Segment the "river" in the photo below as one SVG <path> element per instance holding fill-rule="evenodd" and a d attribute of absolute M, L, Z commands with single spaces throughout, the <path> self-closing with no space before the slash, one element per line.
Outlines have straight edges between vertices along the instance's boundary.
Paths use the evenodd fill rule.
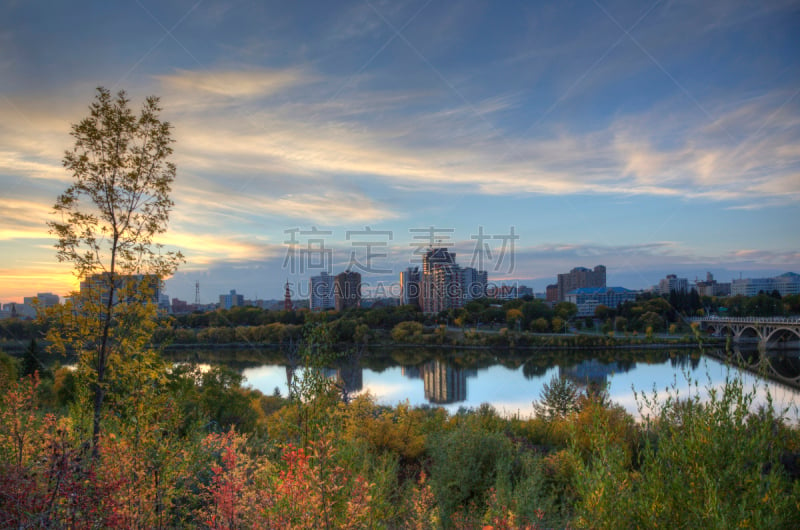
<path fill-rule="evenodd" d="M 350 395 L 369 392 L 379 404 L 390 405 L 407 402 L 413 406 L 426 405 L 442 406 L 452 413 L 462 408 L 475 408 L 486 402 L 505 416 L 518 415 L 525 419 L 533 414 L 533 401 L 539 398 L 543 387 L 555 375 L 567 377 L 580 386 L 593 382 L 606 386 L 610 399 L 638 418 L 643 411 L 642 392 L 662 400 L 668 395 L 683 397 L 698 394 L 705 400 L 710 389 L 720 388 L 728 377 L 741 377 L 746 391 L 754 392 L 753 408 L 765 404 L 768 392 L 777 410 L 785 410 L 786 418 L 796 423 L 800 417 L 800 351 L 770 352 L 768 358 L 773 376 L 771 380 L 733 366 L 717 358 L 722 352 L 706 355 L 698 351 L 653 349 L 649 350 L 502 352 L 381 348 L 376 351 L 350 355 L 336 366 L 326 369 L 326 373 L 345 387 Z M 288 377 L 291 373 L 283 356 L 274 352 L 261 362 L 259 352 L 223 352 L 195 353 L 194 361 L 227 363 L 243 373 L 246 384 L 270 395 L 277 389 L 284 396 L 288 395 Z M 744 352 L 741 358 L 758 361 L 758 352 Z"/>

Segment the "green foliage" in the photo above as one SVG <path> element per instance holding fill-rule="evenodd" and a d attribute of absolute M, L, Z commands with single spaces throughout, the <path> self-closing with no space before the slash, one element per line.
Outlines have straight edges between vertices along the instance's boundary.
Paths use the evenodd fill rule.
<path fill-rule="evenodd" d="M 557 418 L 565 418 L 578 411 L 579 403 L 580 391 L 576 384 L 567 378 L 554 375 L 548 383 L 544 383 L 540 396 L 540 400 L 533 403 L 535 413 L 539 416 L 550 419 Z"/>
<path fill-rule="evenodd" d="M 540 333 L 544 333 L 550 330 L 550 324 L 546 318 L 540 317 L 531 322 L 530 327 L 532 331 Z"/>
<path fill-rule="evenodd" d="M 774 435 L 779 421 L 770 405 L 755 417 L 749 411 L 756 389 L 746 392 L 740 379 L 731 379 L 720 389 L 708 388 L 709 399 L 702 403 L 698 392 L 679 402 L 676 391 L 662 403 L 655 397 L 642 396 L 640 406 L 654 413 L 645 422 L 646 441 L 635 468 L 631 468 L 628 457 L 620 446 L 611 443 L 600 423 L 594 431 L 592 457 L 579 475 L 578 487 L 582 501 L 579 506 L 578 527 L 605 528 L 656 527 L 681 528 L 796 528 L 800 522 L 798 507 L 798 484 L 789 481 L 778 464 L 779 448 Z"/>
<path fill-rule="evenodd" d="M 292 404 L 283 410 L 279 428 L 290 436 L 290 441 L 304 447 L 318 436 L 332 421 L 332 411 L 339 401 L 339 392 L 334 383 L 325 373 L 325 368 L 334 365 L 340 355 L 334 351 L 329 325 L 325 322 L 306 324 L 304 341 L 299 352 L 303 370 L 297 370 L 295 366 L 290 366 L 289 395 Z"/>
<path fill-rule="evenodd" d="M 0 522 L 10 527 L 237 528 L 477 528 L 538 528 L 729 527 L 796 528 L 800 483 L 787 477 L 779 457 L 800 450 L 797 426 L 782 424 L 770 407 L 751 415 L 753 392 L 746 393 L 735 378 L 703 400 L 698 392 L 680 401 L 675 393 L 664 401 L 641 397 L 642 411 L 651 413 L 639 424 L 599 389 L 579 395 L 575 401 L 576 412 L 529 418 L 504 418 L 488 405 L 450 415 L 442 407 L 378 406 L 370 396 L 362 394 L 345 405 L 322 372 L 301 372 L 290 399 L 242 388 L 242 375 L 224 367 L 204 370 L 184 364 L 169 368 L 162 364 L 152 367 L 153 375 L 120 406 L 108 407 L 98 459 L 90 458 L 86 434 L 91 433 L 91 410 L 85 406 L 44 410 L 38 378 L 7 379 L 0 400 Z M 326 322 L 308 327 L 304 366 L 323 366 L 335 359 Z M 54 394 L 71 386 L 70 370 L 55 368 Z M 78 385 L 68 391 L 78 404 L 86 400 L 86 387 Z M 562 382 L 555 378 L 547 387 L 556 389 Z"/>
<path fill-rule="evenodd" d="M 172 154 L 170 124 L 159 119 L 158 98 L 148 97 L 139 116 L 135 116 L 123 91 L 112 97 L 108 90 L 99 87 L 88 117 L 73 125 L 71 134 L 75 140 L 74 148 L 65 152 L 63 165 L 72 176 L 72 184 L 58 198 L 53 208 L 57 219 L 47 223 L 55 237 L 58 261 L 72 263 L 76 274 L 84 281 L 82 292 L 73 294 L 73 302 L 53 308 L 48 316 L 55 322 L 48 335 L 56 350 L 77 352 L 79 356 L 79 375 L 92 390 L 93 426 L 93 458 L 98 458 L 102 416 L 107 396 L 113 395 L 118 405 L 124 401 L 124 392 L 149 383 L 155 363 L 154 356 L 143 348 L 156 328 L 156 304 L 149 302 L 163 277 L 173 273 L 182 259 L 181 253 L 162 251 L 153 238 L 165 232 L 172 203 L 169 194 L 177 169 L 167 158 Z"/>
<path fill-rule="evenodd" d="M 74 402 L 77 394 L 76 387 L 78 383 L 74 371 L 67 367 L 60 367 L 54 371 L 53 380 L 53 392 L 55 404 L 60 407 L 66 406 Z"/>
<path fill-rule="evenodd" d="M 0 321 L 0 339 L 19 341 L 29 340 L 38 337 L 47 330 L 47 323 L 37 320 L 31 320 L 16 318 L 7 318 Z"/>
<path fill-rule="evenodd" d="M 29 344 L 24 353 L 22 363 L 22 376 L 32 375 L 36 372 L 43 372 L 44 367 L 39 358 L 40 354 L 38 345 L 35 339 L 31 339 Z"/>
<path fill-rule="evenodd" d="M 510 441 L 501 433 L 483 431 L 476 422 L 469 421 L 463 423 L 451 431 L 433 434 L 429 439 L 428 450 L 432 458 L 431 479 L 431 487 L 436 497 L 443 522 L 447 524 L 453 514 L 460 510 L 466 510 L 468 518 L 482 515 L 475 512 L 478 506 L 485 506 L 489 489 L 499 483 L 507 482 L 510 476 L 513 447 Z"/>
<path fill-rule="evenodd" d="M 205 370 L 186 364 L 182 364 L 172 368 L 167 376 L 167 386 L 181 412 L 181 431 L 186 433 L 199 426 L 206 431 L 225 432 L 235 427 L 239 432 L 252 433 L 257 429 L 259 419 L 263 416 L 263 395 L 242 387 L 243 376 L 229 367 L 218 365 Z"/>
<path fill-rule="evenodd" d="M 413 321 L 408 321 L 397 324 L 392 330 L 391 338 L 397 342 L 418 343 L 422 341 L 422 337 L 424 330 L 423 324 Z"/>
<path fill-rule="evenodd" d="M 19 371 L 18 361 L 1 350 L 0 351 L 0 391 L 4 390 L 9 385 L 17 380 Z"/>
<path fill-rule="evenodd" d="M 574 303 L 568 302 L 558 302 L 553 309 L 555 315 L 565 321 L 568 321 L 574 317 L 578 312 L 578 307 Z"/>

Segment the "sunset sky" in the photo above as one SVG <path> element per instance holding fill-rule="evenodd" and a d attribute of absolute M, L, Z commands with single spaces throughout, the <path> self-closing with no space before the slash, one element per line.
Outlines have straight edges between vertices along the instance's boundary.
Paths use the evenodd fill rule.
<path fill-rule="evenodd" d="M 539 290 L 575 266 L 607 265 L 608 284 L 644 289 L 671 272 L 692 279 L 711 270 L 720 281 L 800 270 L 800 5 L 795 1 L 443 1 L 439 0 L 326 2 L 200 1 L 61 2 L 10 0 L 0 10 L 0 303 L 47 291 L 63 295 L 76 286 L 68 265 L 58 264 L 46 223 L 56 198 L 71 182 L 60 161 L 72 143 L 69 126 L 86 116 L 96 86 L 126 90 L 137 110 L 146 95 L 157 94 L 174 129 L 177 175 L 172 194 L 175 204 L 163 243 L 186 254 L 187 261 L 167 285 L 168 295 L 193 301 L 198 280 L 203 303 L 233 289 L 249 298 L 282 298 L 284 281 L 303 286 L 323 261 L 334 274 L 350 266 L 371 286 L 395 281 L 400 270 L 419 262 L 419 251 L 433 240 L 456 251 L 461 265 L 483 265 L 492 281 L 518 280 Z"/>

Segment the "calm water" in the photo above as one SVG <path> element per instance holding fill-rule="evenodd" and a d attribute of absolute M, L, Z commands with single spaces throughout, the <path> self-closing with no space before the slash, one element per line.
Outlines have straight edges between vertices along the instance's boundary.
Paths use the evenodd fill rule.
<path fill-rule="evenodd" d="M 539 398 L 543 385 L 555 375 L 565 376 L 584 386 L 590 381 L 606 384 L 611 398 L 635 416 L 639 417 L 639 407 L 635 392 L 657 393 L 661 399 L 669 392 L 683 397 L 697 393 L 706 397 L 709 388 L 719 388 L 727 378 L 740 374 L 747 390 L 754 388 L 757 395 L 755 405 L 763 404 L 768 391 L 778 409 L 789 409 L 787 417 L 796 423 L 799 417 L 800 390 L 785 384 L 760 378 L 752 373 L 734 368 L 710 356 L 682 351 L 606 352 L 598 353 L 551 352 L 508 358 L 500 353 L 495 357 L 469 352 L 452 352 L 446 355 L 416 350 L 411 354 L 388 354 L 378 361 L 367 355 L 326 371 L 329 376 L 341 380 L 352 394 L 368 392 L 381 404 L 392 405 L 405 402 L 415 405 L 431 404 L 444 407 L 453 413 L 462 407 L 473 408 L 487 402 L 504 415 L 518 414 L 525 418 L 532 414 L 532 402 Z M 240 365 L 248 385 L 268 394 L 277 388 L 284 396 L 288 394 L 287 377 L 290 372 L 284 364 L 266 363 L 259 365 L 250 361 Z M 793 379 L 796 385 L 800 380 L 800 356 L 796 351 L 773 358 L 772 362 L 787 380 Z"/>

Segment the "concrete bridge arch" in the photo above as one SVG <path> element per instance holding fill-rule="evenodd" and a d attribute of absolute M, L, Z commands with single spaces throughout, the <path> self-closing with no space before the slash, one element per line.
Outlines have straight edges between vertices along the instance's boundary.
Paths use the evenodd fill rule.
<path fill-rule="evenodd" d="M 703 330 L 710 334 L 723 337 L 731 337 L 735 343 L 756 343 L 765 348 L 776 347 L 800 347 L 800 318 L 740 318 L 707 317 L 695 319 Z"/>
<path fill-rule="evenodd" d="M 767 344 L 795 344 L 800 345 L 800 329 L 797 329 L 785 327 L 774 327 L 776 328 L 766 330 L 767 334 L 764 340 Z"/>

